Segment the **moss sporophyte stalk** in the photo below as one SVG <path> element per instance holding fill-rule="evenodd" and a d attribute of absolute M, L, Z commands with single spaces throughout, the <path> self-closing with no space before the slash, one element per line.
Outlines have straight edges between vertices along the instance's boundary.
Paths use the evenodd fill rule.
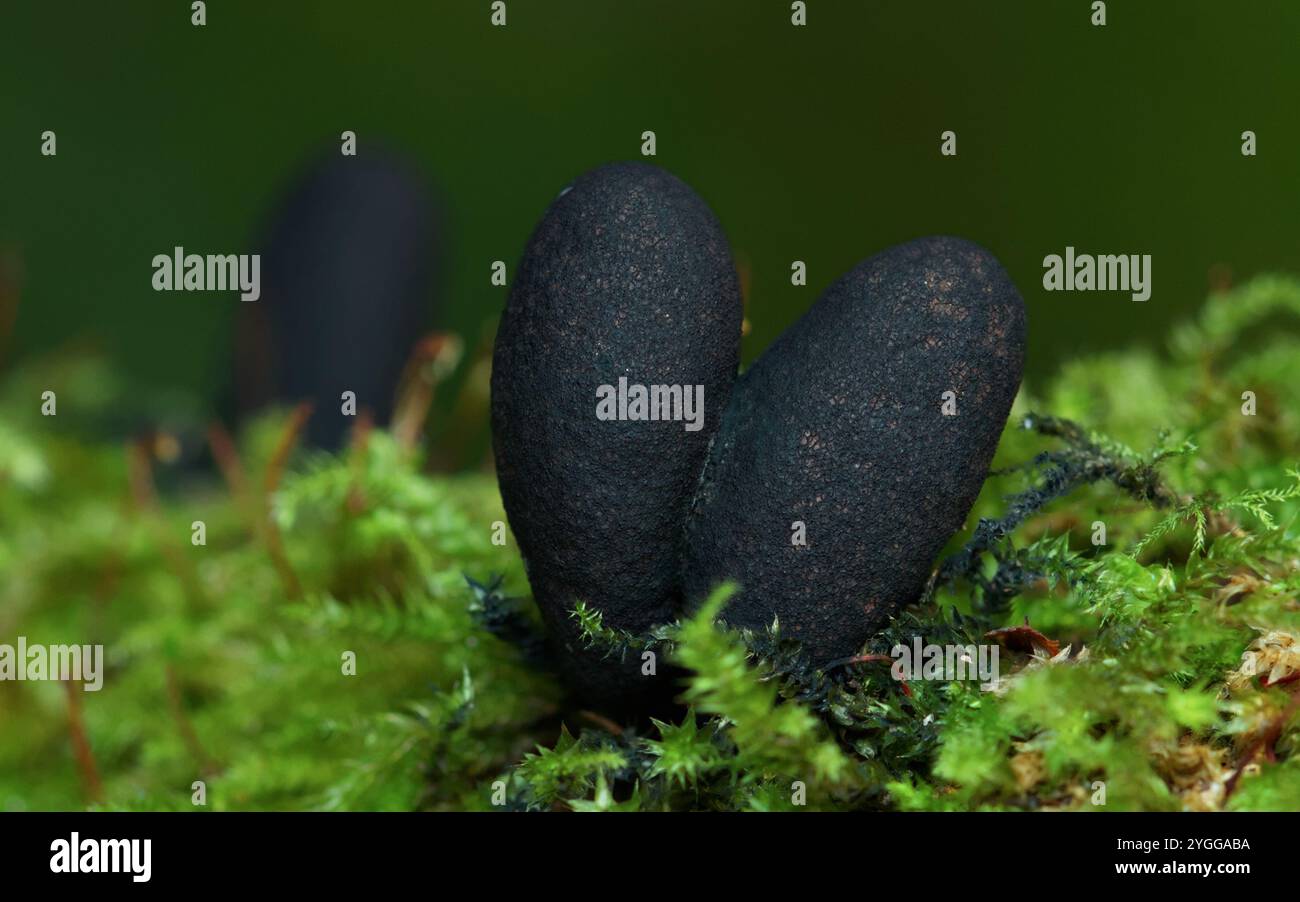
<path fill-rule="evenodd" d="M 140 400 L 102 360 L 79 353 L 29 362 L 0 387 L 0 591 L 0 638 L 52 646 L 79 641 L 104 645 L 103 691 L 68 693 L 54 681 L 0 681 L 6 728 L 0 732 L 0 807 L 39 809 L 94 807 L 192 810 L 190 784 L 206 778 L 209 809 L 419 809 L 1300 810 L 1296 691 L 1300 688 L 1299 447 L 1300 283 L 1267 276 L 1213 297 L 1159 349 L 1114 351 L 1062 361 L 1055 376 L 1020 388 L 972 515 L 934 562 L 922 593 L 847 656 L 816 665 L 782 619 L 746 627 L 727 624 L 734 585 L 710 593 L 693 613 L 632 629 L 601 619 L 593 585 L 564 610 L 578 641 L 639 671 L 647 650 L 673 678 L 679 707 L 621 721 L 572 702 L 555 673 L 514 541 L 493 545 L 488 524 L 504 519 L 495 480 L 483 473 L 429 474 L 419 452 L 380 429 L 334 453 L 302 451 L 278 464 L 289 415 L 253 421 L 231 444 L 245 478 L 182 489 L 156 449 L 74 434 L 71 421 L 90 422 Z M 1001 677 L 994 691 L 973 680 L 894 679 L 890 651 L 919 637 L 929 646 L 998 647 Z M 44 390 L 59 395 L 58 429 L 31 404 Z M 190 524 L 207 522 L 207 546 L 191 550 Z M 281 555 L 272 556 L 261 510 L 278 533 Z M 342 653 L 355 654 L 356 677 L 340 672 Z M 750 573 L 730 574 L 744 592 Z"/>

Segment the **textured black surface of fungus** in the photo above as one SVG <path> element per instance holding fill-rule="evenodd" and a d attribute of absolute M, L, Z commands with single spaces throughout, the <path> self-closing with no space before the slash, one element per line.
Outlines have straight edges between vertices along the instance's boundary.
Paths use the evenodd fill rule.
<path fill-rule="evenodd" d="M 695 601 L 721 580 L 734 577 L 742 586 L 723 614 L 730 624 L 759 629 L 778 617 L 784 633 L 802 641 L 817 665 L 854 653 L 890 616 L 922 594 L 936 555 L 961 526 L 981 488 L 1020 381 L 1027 328 L 1022 300 L 999 262 L 979 246 L 957 238 L 934 237 L 905 243 L 864 261 L 828 289 L 811 310 L 785 332 L 738 381 L 709 457 L 687 527 L 684 580 L 687 597 Z M 792 545 L 792 523 L 806 523 L 807 546 Z M 942 415 L 943 392 L 955 391 L 957 416 Z"/>
<path fill-rule="evenodd" d="M 608 659 L 583 644 L 570 613 L 579 599 L 601 612 L 605 626 L 637 633 L 678 616 L 681 600 L 682 523 L 738 367 L 741 307 L 738 281 L 727 240 L 709 207 L 684 183 L 657 167 L 637 163 L 606 165 L 582 175 L 552 202 L 533 234 L 519 266 L 496 339 L 492 377 L 493 440 L 501 495 L 546 626 L 580 695 L 602 708 L 625 708 L 668 677 L 661 665 L 657 682 L 640 676 L 641 660 Z M 616 384 L 621 375 L 633 384 L 704 385 L 704 429 L 686 432 L 681 421 L 601 421 L 596 418 L 597 387 Z"/>
<path fill-rule="evenodd" d="M 306 441 L 324 448 L 339 447 L 356 419 L 341 413 L 343 391 L 355 391 L 358 411 L 368 409 L 381 426 L 389 420 L 401 373 L 430 316 L 434 303 L 432 289 L 438 250 L 434 210 L 425 184 L 408 166 L 384 153 L 351 157 L 334 155 L 313 166 L 291 189 L 272 212 L 262 250 L 262 299 L 243 305 L 237 360 L 240 408 L 246 412 L 272 400 L 283 403 L 312 402 L 315 409 L 307 427 Z"/>

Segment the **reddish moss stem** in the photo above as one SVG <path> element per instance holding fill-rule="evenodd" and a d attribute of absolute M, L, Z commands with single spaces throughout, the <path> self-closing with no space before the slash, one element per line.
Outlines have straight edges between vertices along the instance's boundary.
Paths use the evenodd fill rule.
<path fill-rule="evenodd" d="M 282 536 L 274 519 L 272 508 L 272 498 L 278 488 L 291 453 L 299 443 L 302 432 L 313 411 L 312 403 L 303 402 L 295 408 L 270 460 L 265 478 L 263 508 L 268 550 L 286 593 L 290 599 L 300 598 L 302 593 L 300 582 L 284 550 Z"/>
<path fill-rule="evenodd" d="M 103 786 L 91 746 L 87 737 L 82 710 L 81 690 L 83 685 L 78 681 L 66 680 L 63 683 L 67 698 L 69 729 L 74 756 L 85 795 L 90 803 L 100 803 L 103 799 Z"/>
<path fill-rule="evenodd" d="M 128 446 L 128 472 L 131 495 L 138 512 L 144 517 L 153 531 L 160 550 L 173 572 L 181 582 L 188 598 L 197 603 L 203 600 L 202 587 L 193 561 L 183 551 L 175 536 L 171 534 L 161 520 L 160 507 L 152 467 L 155 442 L 155 436 L 147 436 L 133 441 Z"/>
<path fill-rule="evenodd" d="M 184 743 L 205 777 L 213 775 L 219 771 L 219 767 L 204 749 L 191 722 L 184 711 L 183 698 L 178 678 L 174 667 L 168 663 L 165 668 L 165 673 L 168 703 Z"/>

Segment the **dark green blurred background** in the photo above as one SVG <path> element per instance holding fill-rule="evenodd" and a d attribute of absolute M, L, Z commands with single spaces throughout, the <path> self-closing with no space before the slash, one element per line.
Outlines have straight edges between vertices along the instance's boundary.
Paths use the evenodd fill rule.
<path fill-rule="evenodd" d="M 791 28 L 788 0 L 509 0 L 509 26 L 489 27 L 489 0 L 209 2 L 207 27 L 191 27 L 189 0 L 81 3 L 5 0 L 0 17 L 0 248 L 22 258 L 24 290 L 11 347 L 23 357 L 90 335 L 139 380 L 217 395 L 226 383 L 235 294 L 155 294 L 150 258 L 179 244 L 198 253 L 249 253 L 269 207 L 305 163 L 352 128 L 362 145 L 383 143 L 420 162 L 443 195 L 448 247 L 436 322 L 473 340 L 504 304 L 504 290 L 489 285 L 489 262 L 500 257 L 513 268 L 540 213 L 569 178 L 601 162 L 638 157 L 642 130 L 657 131 L 658 163 L 684 178 L 711 203 L 752 277 L 745 359 L 752 360 L 842 272 L 879 249 L 927 233 L 952 233 L 984 243 L 1006 264 L 1030 306 L 1030 378 L 1078 351 L 1162 340 L 1167 326 L 1204 299 L 1214 270 L 1240 281 L 1260 271 L 1300 269 L 1296 164 L 1300 154 L 1300 2 L 1112 0 L 1105 28 L 1090 26 L 1090 0 L 925 3 L 896 0 L 809 0 L 809 26 Z M 1048 294 L 1041 289 L 1042 258 L 1069 245 L 1091 253 L 1151 253 L 1154 294 L 1142 305 L 1122 293 Z M 809 285 L 792 287 L 788 269 L 795 258 L 808 261 Z M 1239 135 L 1248 128 L 1258 133 L 1259 156 L 1242 157 Z M 39 155 L 40 132 L 57 131 L 58 157 Z M 943 158 L 939 135 L 957 131 L 959 156 Z"/>

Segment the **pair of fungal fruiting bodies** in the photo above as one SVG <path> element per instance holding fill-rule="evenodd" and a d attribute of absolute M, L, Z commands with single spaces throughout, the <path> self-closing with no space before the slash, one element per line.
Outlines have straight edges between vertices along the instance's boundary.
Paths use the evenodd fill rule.
<path fill-rule="evenodd" d="M 497 334 L 492 379 L 494 448 L 501 493 L 541 613 L 574 686 L 595 705 L 622 706 L 645 689 L 638 662 L 619 662 L 585 646 L 571 611 L 580 599 L 601 613 L 606 626 L 637 633 L 680 617 L 721 580 L 741 585 L 722 617 L 733 626 L 762 629 L 777 619 L 784 634 L 800 640 L 816 665 L 852 654 L 896 612 L 922 593 L 935 557 L 962 524 L 977 496 L 1020 382 L 1026 326 L 1022 299 L 996 258 L 972 242 L 943 236 L 910 241 L 868 259 L 843 276 L 749 368 L 738 377 L 742 308 L 738 279 L 726 237 L 709 207 L 679 179 L 649 164 L 612 164 L 584 174 L 551 203 L 526 248 Z M 684 431 L 681 421 L 595 417 L 592 402 L 600 385 L 628 384 L 702 386 L 702 428 Z M 793 523 L 803 523 L 806 542 L 791 542 Z M 944 398 L 957 400 L 957 415 L 945 415 Z"/>

